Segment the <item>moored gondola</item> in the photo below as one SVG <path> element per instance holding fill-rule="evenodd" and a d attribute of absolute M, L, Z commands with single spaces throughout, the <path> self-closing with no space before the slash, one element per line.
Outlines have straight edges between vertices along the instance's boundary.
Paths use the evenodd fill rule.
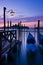
<path fill-rule="evenodd" d="M 35 39 L 34 37 L 30 32 L 27 38 L 27 50 L 30 54 L 31 51 L 31 53 L 35 53 L 36 52 L 36 48 Z"/>
<path fill-rule="evenodd" d="M 39 47 L 42 52 L 43 50 L 43 35 L 41 34 L 39 34 Z"/>

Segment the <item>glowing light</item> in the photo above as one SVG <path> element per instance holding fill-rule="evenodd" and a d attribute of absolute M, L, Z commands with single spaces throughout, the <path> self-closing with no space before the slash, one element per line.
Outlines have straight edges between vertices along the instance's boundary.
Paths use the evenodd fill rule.
<path fill-rule="evenodd" d="M 13 17 L 15 12 L 13 12 L 13 9 L 10 13 L 11 17 L 12 15 Z"/>

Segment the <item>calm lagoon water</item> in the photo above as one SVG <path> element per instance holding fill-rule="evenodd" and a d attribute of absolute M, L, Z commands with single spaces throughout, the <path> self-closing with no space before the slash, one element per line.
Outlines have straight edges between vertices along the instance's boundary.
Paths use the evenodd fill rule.
<path fill-rule="evenodd" d="M 27 41 L 26 41 L 30 31 L 30 32 L 35 37 L 36 43 L 35 43 L 37 47 L 39 43 L 38 43 L 38 40 L 37 40 L 37 32 L 36 32 L 37 30 L 36 31 L 33 29 L 33 30 L 27 30 L 25 29 L 25 32 L 22 32 L 21 39 L 22 40 L 21 53 L 20 53 L 20 58 L 18 59 L 19 61 L 18 63 L 21 63 L 19 65 L 43 65 L 43 55 L 38 48 L 34 55 L 31 54 L 30 56 L 27 52 L 27 47 L 26 46 L 27 46 Z M 40 30 L 40 33 L 43 34 L 43 30 Z M 29 32 L 26 32 L 26 31 L 29 31 Z M 33 33 L 32 31 L 34 31 Z M 23 31 L 24 31 L 24 30 Z"/>
<path fill-rule="evenodd" d="M 26 29 L 24 30 L 25 29 L 21 30 L 26 32 L 24 32 L 22 32 L 20 38 L 21 36 L 20 40 L 22 41 L 21 48 L 20 52 L 17 51 L 16 56 L 14 53 L 15 57 L 14 58 L 16 59 L 11 62 L 6 63 L 4 64 L 13 65 L 43 65 L 43 55 L 40 50 L 39 48 L 38 50 L 38 43 L 39 45 L 37 38 L 37 32 L 36 31 L 38 30 L 31 29 L 33 30 L 28 30 Z M 27 50 L 27 42 L 26 41 L 29 34 L 29 32 L 34 36 L 36 41 L 36 43 L 35 43 L 37 47 L 36 46 L 37 49 L 34 55 L 28 53 Z M 43 34 L 43 30 L 41 31 L 40 29 L 40 33 Z M 29 31 L 27 32 L 25 31 Z M 18 54 L 19 52 L 19 56 Z M 32 32 L 33 31 L 35 32 Z"/>

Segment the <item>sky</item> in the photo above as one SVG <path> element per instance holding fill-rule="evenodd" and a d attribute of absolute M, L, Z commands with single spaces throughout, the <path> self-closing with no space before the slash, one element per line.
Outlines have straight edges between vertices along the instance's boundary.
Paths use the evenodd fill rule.
<path fill-rule="evenodd" d="M 24 16 L 28 17 L 29 15 L 29 17 L 36 16 L 43 16 L 43 0 L 0 0 L 0 14 L 3 15 L 3 7 L 7 7 L 6 8 L 7 11 L 11 9 L 15 12 L 15 16 L 22 16 L 20 17 Z"/>
<path fill-rule="evenodd" d="M 6 7 L 6 11 L 9 11 L 11 9 L 15 12 L 14 17 L 30 17 L 39 16 L 43 16 L 43 0 L 0 0 L 0 18 L 3 17 L 3 7 Z M 8 14 L 5 15 L 8 17 L 10 17 L 10 15 Z"/>

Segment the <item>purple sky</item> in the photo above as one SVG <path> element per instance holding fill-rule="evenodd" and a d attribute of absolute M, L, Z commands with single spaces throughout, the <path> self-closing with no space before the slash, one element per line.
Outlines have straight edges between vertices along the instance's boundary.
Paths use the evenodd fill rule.
<path fill-rule="evenodd" d="M 7 11 L 11 9 L 14 9 L 12 10 L 16 12 L 15 13 L 14 17 L 21 17 L 19 16 L 23 17 L 21 16 L 26 17 L 24 16 L 28 17 L 39 16 L 43 16 L 43 0 L 0 0 L 0 16 L 3 15 L 3 7 L 4 7 L 8 8 L 6 9 Z M 7 15 L 7 14 L 6 13 L 6 15 Z M 9 17 L 9 14 L 8 15 Z"/>

